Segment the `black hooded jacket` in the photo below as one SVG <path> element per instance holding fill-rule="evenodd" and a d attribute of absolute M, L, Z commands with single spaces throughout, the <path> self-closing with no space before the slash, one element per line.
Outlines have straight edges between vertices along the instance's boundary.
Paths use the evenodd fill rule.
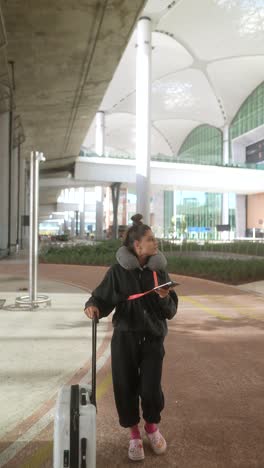
<path fill-rule="evenodd" d="M 154 282 L 153 271 L 157 271 L 158 284 L 162 284 L 170 280 L 170 279 L 165 269 L 167 262 L 165 258 L 161 252 L 155 255 L 150 257 L 146 265 L 142 268 L 139 263 L 137 257 L 130 252 L 127 248 L 123 246 L 117 252 L 116 256 L 118 263 L 110 267 L 100 285 L 92 292 L 92 297 L 85 303 L 85 308 L 92 305 L 98 307 L 100 314 L 100 318 L 108 316 L 115 307 L 115 311 L 112 322 L 115 328 L 121 331 L 134 331 L 157 336 L 165 336 L 167 333 L 167 326 L 166 319 L 172 319 L 177 311 L 178 299 L 176 293 L 172 290 L 166 298 L 160 298 L 158 294 L 154 292 L 140 298 L 131 300 L 126 299 L 131 295 L 147 291 L 154 287 Z"/>

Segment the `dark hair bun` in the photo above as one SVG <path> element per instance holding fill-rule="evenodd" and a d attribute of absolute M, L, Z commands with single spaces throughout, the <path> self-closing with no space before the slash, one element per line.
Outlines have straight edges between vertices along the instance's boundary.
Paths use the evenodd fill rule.
<path fill-rule="evenodd" d="M 143 224 L 141 220 L 143 219 L 143 216 L 142 215 L 138 213 L 138 214 L 133 215 L 131 218 L 132 222 L 133 220 L 133 225 L 138 226 Z"/>

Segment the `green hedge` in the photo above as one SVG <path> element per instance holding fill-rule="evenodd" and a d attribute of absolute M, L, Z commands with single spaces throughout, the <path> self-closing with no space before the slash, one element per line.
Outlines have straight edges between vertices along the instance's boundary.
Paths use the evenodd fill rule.
<path fill-rule="evenodd" d="M 199 244 L 195 242 L 184 242 L 181 244 L 176 244 L 172 242 L 160 240 L 159 242 L 159 246 L 162 251 L 167 252 L 177 251 L 186 252 L 198 251 L 199 252 L 215 252 L 240 254 L 249 255 L 264 256 L 264 243 L 257 242 L 243 241 L 239 241 L 219 243 L 212 243 L 206 242 L 203 244 Z"/>
<path fill-rule="evenodd" d="M 115 254 L 117 250 L 121 245 L 121 241 L 108 240 L 108 241 L 102 242 L 87 246 L 81 245 L 77 245 L 73 247 L 64 246 L 60 247 L 49 247 L 40 253 L 40 262 L 45 263 L 65 264 L 98 265 L 112 265 L 115 261 Z"/>
<path fill-rule="evenodd" d="M 256 281 L 264 279 L 264 261 L 251 259 L 249 260 L 225 259 L 203 259 L 180 257 L 168 258 L 168 271 L 174 273 L 217 281 L 218 281 L 230 284 L 238 284 Z"/>
<path fill-rule="evenodd" d="M 241 260 L 235 259 L 200 258 L 179 256 L 181 257 L 170 257 L 168 259 L 168 271 L 173 273 L 213 280 L 223 282 L 230 284 L 236 284 L 260 280 L 264 280 L 264 260 L 256 259 Z M 107 266 L 115 263 L 115 255 L 116 251 L 121 245 L 121 241 L 105 241 L 89 246 L 59 247 L 51 247 L 41 253 L 40 258 L 40 262 L 46 263 L 92 265 L 103 265 Z"/>

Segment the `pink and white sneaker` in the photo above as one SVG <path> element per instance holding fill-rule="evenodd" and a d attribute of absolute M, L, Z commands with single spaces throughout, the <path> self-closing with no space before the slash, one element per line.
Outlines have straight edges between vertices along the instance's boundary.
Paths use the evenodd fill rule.
<path fill-rule="evenodd" d="M 140 461 L 144 459 L 145 458 L 143 444 L 141 439 L 131 439 L 129 443 L 128 456 L 130 460 L 136 461 Z"/>
<path fill-rule="evenodd" d="M 167 445 L 166 441 L 159 431 L 159 429 L 158 428 L 155 432 L 151 433 L 146 432 L 146 435 L 150 443 L 151 447 L 155 454 L 159 455 L 165 452 L 167 447 Z"/>

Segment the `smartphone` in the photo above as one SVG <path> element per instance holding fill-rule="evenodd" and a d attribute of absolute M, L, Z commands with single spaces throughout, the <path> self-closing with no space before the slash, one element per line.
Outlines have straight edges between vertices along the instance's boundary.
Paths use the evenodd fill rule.
<path fill-rule="evenodd" d="M 169 281 L 169 282 L 159 285 L 153 288 L 153 290 L 162 289 L 160 288 L 165 289 L 169 289 L 170 287 L 174 287 L 180 284 L 181 283 L 178 283 L 174 281 Z"/>

